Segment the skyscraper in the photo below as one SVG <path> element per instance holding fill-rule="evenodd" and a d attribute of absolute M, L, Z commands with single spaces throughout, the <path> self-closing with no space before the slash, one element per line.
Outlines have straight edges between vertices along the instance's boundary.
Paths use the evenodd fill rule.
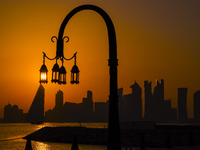
<path fill-rule="evenodd" d="M 8 122 L 6 123 L 11 122 L 12 118 L 12 109 L 11 104 L 9 104 L 5 106 L 4 109 L 4 122 Z"/>
<path fill-rule="evenodd" d="M 180 122 L 184 122 L 187 121 L 187 117 L 188 119 L 187 114 L 187 90 L 189 89 L 185 88 L 178 88 L 178 119 Z"/>
<path fill-rule="evenodd" d="M 198 91 L 193 94 L 194 104 L 194 121 L 199 123 L 200 121 L 200 90 Z"/>
<path fill-rule="evenodd" d="M 153 100 L 153 109 L 152 109 L 154 121 L 158 122 L 162 122 L 165 118 L 164 117 L 164 110 L 163 112 L 164 108 L 164 79 L 159 80 L 161 81 L 157 80 L 157 84 L 154 89 Z"/>
<path fill-rule="evenodd" d="M 122 105 L 122 107 L 119 106 L 120 109 L 122 109 L 124 114 L 119 115 L 123 118 L 120 118 L 122 122 L 123 121 L 138 121 L 142 120 L 142 102 L 141 95 L 142 91 L 140 86 L 135 82 L 134 84 L 129 87 L 132 88 L 132 93 L 127 95 L 123 95 L 123 96 L 121 99 L 120 97 L 121 101 L 119 104 L 120 105 Z"/>
<path fill-rule="evenodd" d="M 29 110 L 26 118 L 26 122 L 35 123 L 39 123 L 44 121 L 44 98 L 45 94 L 44 92 L 45 90 L 43 86 L 41 85 L 40 85 L 33 101 L 31 106 Z"/>
<path fill-rule="evenodd" d="M 63 105 L 63 93 L 60 89 L 56 94 L 55 99 L 55 107 L 58 108 L 56 107 L 61 108 Z"/>
<path fill-rule="evenodd" d="M 142 120 L 142 97 L 141 99 L 142 94 L 142 90 L 138 83 L 137 84 L 136 80 L 134 84 L 129 87 L 132 88 L 132 100 L 134 101 L 134 105 L 132 109 L 133 109 L 135 110 L 133 115 L 135 120 L 137 121 Z"/>
<path fill-rule="evenodd" d="M 60 90 L 56 93 L 55 98 L 55 106 L 53 110 L 54 111 L 54 115 L 50 116 L 53 117 L 56 122 L 62 122 L 63 120 L 63 116 L 64 118 L 63 113 L 63 92 Z"/>
<path fill-rule="evenodd" d="M 4 122 L 9 123 L 13 123 L 24 122 L 24 118 L 23 109 L 18 109 L 20 108 L 16 105 L 11 106 L 11 104 L 9 104 L 5 106 L 4 109 Z"/>
<path fill-rule="evenodd" d="M 148 81 L 144 81 L 145 98 L 145 112 L 144 116 L 145 120 L 153 121 L 152 113 L 153 109 L 152 107 L 153 107 L 152 93 L 151 82 L 148 83 Z"/>
<path fill-rule="evenodd" d="M 92 91 L 89 91 L 88 89 L 87 94 L 87 98 L 83 98 L 82 105 L 81 103 L 82 107 L 82 114 L 80 114 L 84 117 L 82 117 L 84 121 L 85 120 L 87 122 L 91 122 L 89 121 L 93 120 L 93 114 L 94 116 L 93 107 L 93 102 L 92 95 Z"/>

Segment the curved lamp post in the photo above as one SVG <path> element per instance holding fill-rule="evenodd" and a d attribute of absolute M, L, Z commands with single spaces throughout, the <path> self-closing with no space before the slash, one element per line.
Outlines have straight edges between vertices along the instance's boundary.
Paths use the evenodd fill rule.
<path fill-rule="evenodd" d="M 44 58 L 43 64 L 40 70 L 40 74 L 42 75 L 43 73 L 43 79 L 41 75 L 40 82 L 41 83 L 47 83 L 47 73 L 48 71 L 45 65 L 45 57 L 51 60 L 56 59 L 56 63 L 53 68 L 52 71 L 52 82 L 57 82 L 61 84 L 66 84 L 66 72 L 63 65 L 60 69 L 57 64 L 57 59 L 61 58 L 62 64 L 65 58 L 65 60 L 70 60 L 73 58 L 75 59 L 75 63 L 71 71 L 72 72 L 71 76 L 72 78 L 71 83 L 79 83 L 79 70 L 77 66 L 76 65 L 76 52 L 73 57 L 69 59 L 66 59 L 63 54 L 63 42 L 66 37 L 67 36 L 63 37 L 64 30 L 69 20 L 78 12 L 84 10 L 92 10 L 100 14 L 104 20 L 106 24 L 108 33 L 109 47 L 109 58 L 108 62 L 110 77 L 110 85 L 109 106 L 109 111 L 108 132 L 108 142 L 107 149 L 110 150 L 120 150 L 121 148 L 120 136 L 119 117 L 118 107 L 117 80 L 117 70 L 118 62 L 117 55 L 116 36 L 114 26 L 111 19 L 106 12 L 102 9 L 96 6 L 92 5 L 82 5 L 78 7 L 77 7 L 70 12 L 65 18 L 62 23 L 58 34 L 58 38 L 54 36 L 53 36 L 51 40 L 53 41 L 53 37 L 57 39 L 57 46 L 56 57 L 52 59 L 48 58 L 44 52 L 43 53 L 43 60 Z M 69 40 L 69 38 L 67 37 L 68 38 L 67 43 Z M 46 71 L 46 75 L 44 75 L 45 73 Z"/>

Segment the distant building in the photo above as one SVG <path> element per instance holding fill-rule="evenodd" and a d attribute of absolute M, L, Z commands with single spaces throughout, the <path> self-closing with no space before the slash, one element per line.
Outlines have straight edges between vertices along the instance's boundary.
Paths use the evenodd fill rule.
<path fill-rule="evenodd" d="M 134 120 L 138 121 L 142 120 L 142 97 L 141 99 L 142 94 L 142 90 L 141 88 L 135 80 L 135 83 L 131 86 L 130 87 L 132 90 L 132 98 L 134 102 L 133 108 L 131 109 L 134 109 L 134 113 L 132 115 L 134 119 Z"/>
<path fill-rule="evenodd" d="M 132 86 L 130 86 L 132 89 L 132 93 L 130 94 L 124 95 L 122 96 L 123 89 L 122 88 L 118 90 L 119 98 L 119 111 L 120 121 L 137 121 L 142 120 L 142 104 L 141 93 L 141 89 L 139 85 L 135 82 Z"/>
<path fill-rule="evenodd" d="M 164 103 L 164 108 L 163 113 L 164 111 L 164 117 L 163 122 L 168 123 L 172 122 L 176 122 L 177 120 L 177 109 L 176 108 L 172 108 L 171 105 L 171 99 L 167 99 L 169 100 L 165 100 Z"/>
<path fill-rule="evenodd" d="M 178 88 L 178 118 L 179 122 L 183 122 L 187 121 L 188 118 L 187 113 L 187 90 L 189 89 L 185 88 Z"/>
<path fill-rule="evenodd" d="M 82 111 L 81 116 L 82 114 L 82 119 L 86 122 L 91 122 L 95 119 L 93 119 L 94 117 L 93 106 L 93 102 L 92 93 L 91 91 L 87 91 L 87 98 L 83 98 L 82 103 L 80 104 L 82 107 Z"/>
<path fill-rule="evenodd" d="M 108 118 L 109 106 L 109 102 L 108 101 L 106 102 L 95 102 L 95 110 L 94 115 L 95 113 L 94 121 L 97 122 L 108 122 Z"/>
<path fill-rule="evenodd" d="M 54 115 L 50 117 L 54 117 L 54 122 L 63 122 L 63 116 L 64 118 L 63 113 L 64 113 L 63 106 L 63 92 L 60 90 L 56 93 L 55 98 L 55 106 L 53 110 L 54 111 Z"/>
<path fill-rule="evenodd" d="M 55 108 L 62 108 L 63 106 L 63 92 L 60 90 L 59 90 L 56 95 L 55 98 Z"/>
<path fill-rule="evenodd" d="M 64 106 L 63 110 L 64 108 L 64 114 L 63 112 L 64 120 L 62 121 L 67 122 L 84 122 L 83 118 L 80 116 L 82 116 L 81 112 L 82 113 L 81 109 L 81 105 L 76 103 L 66 102 L 65 102 Z"/>
<path fill-rule="evenodd" d="M 145 81 L 144 82 L 145 99 L 145 111 L 144 116 L 145 120 L 152 121 L 153 119 L 153 113 L 152 115 L 153 110 L 153 106 L 152 91 L 151 82 Z"/>
<path fill-rule="evenodd" d="M 44 95 L 45 97 L 44 92 L 45 91 L 43 86 L 41 85 L 40 85 L 33 101 L 31 106 L 29 110 L 26 118 L 26 122 L 35 123 L 43 122 L 44 120 Z"/>
<path fill-rule="evenodd" d="M 24 117 L 23 110 L 18 108 L 18 106 L 16 105 L 11 106 L 11 104 L 9 104 L 5 106 L 4 109 L 4 122 L 9 123 L 13 123 L 24 122 Z"/>
<path fill-rule="evenodd" d="M 12 109 L 11 104 L 9 104 L 5 106 L 4 109 L 4 122 L 8 122 L 7 123 L 12 121 Z"/>
<path fill-rule="evenodd" d="M 157 84 L 154 89 L 153 100 L 153 115 L 154 121 L 159 122 L 163 122 L 165 118 L 164 117 L 164 110 L 163 112 L 164 108 L 164 81 L 163 79 L 159 80 L 161 81 L 157 80 Z"/>
<path fill-rule="evenodd" d="M 177 120 L 177 109 L 171 107 L 171 100 L 164 100 L 164 81 L 162 78 L 159 82 L 159 80 L 156 81 L 156 85 L 154 88 L 154 93 L 152 94 L 151 82 L 145 81 L 144 80 L 145 96 L 145 109 L 144 120 L 149 121 L 154 121 L 158 123 L 165 122 L 176 122 Z"/>
<path fill-rule="evenodd" d="M 193 94 L 194 104 L 194 121 L 198 123 L 200 122 L 200 90 L 198 91 Z"/>
<path fill-rule="evenodd" d="M 45 114 L 45 122 L 55 122 L 54 111 L 51 109 L 50 109 L 46 111 Z"/>

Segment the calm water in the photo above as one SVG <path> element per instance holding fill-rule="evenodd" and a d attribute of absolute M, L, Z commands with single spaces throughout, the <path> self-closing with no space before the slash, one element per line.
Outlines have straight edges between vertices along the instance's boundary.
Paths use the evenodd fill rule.
<path fill-rule="evenodd" d="M 0 150 L 24 150 L 25 148 L 26 142 L 27 141 L 21 138 L 23 137 L 46 126 L 56 127 L 57 126 L 80 126 L 80 124 L 78 123 L 46 123 L 39 125 L 35 125 L 27 123 L 9 123 L 3 124 L 5 123 L 0 123 Z M 45 143 L 41 142 L 32 141 L 32 146 L 33 150 L 71 150 L 71 144 L 56 143 L 52 143 L 46 142 Z M 94 145 L 95 146 L 89 145 L 79 145 L 79 150 L 106 150 L 106 146 L 102 146 Z M 92 128 L 107 128 L 107 123 L 81 123 L 81 126 L 84 126 Z"/>

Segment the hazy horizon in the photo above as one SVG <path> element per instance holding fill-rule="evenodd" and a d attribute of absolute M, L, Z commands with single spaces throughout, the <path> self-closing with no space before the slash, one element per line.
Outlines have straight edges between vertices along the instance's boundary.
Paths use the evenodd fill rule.
<path fill-rule="evenodd" d="M 117 42 L 118 68 L 118 88 L 124 87 L 124 94 L 132 93 L 130 87 L 136 80 L 142 89 L 142 98 L 144 103 L 144 80 L 152 81 L 152 89 L 155 88 L 155 79 L 164 79 L 165 99 L 172 99 L 172 107 L 177 107 L 177 99 L 178 92 L 177 88 L 184 87 L 188 87 L 188 107 L 189 117 L 193 116 L 193 94 L 200 89 L 200 62 L 200 23 L 199 19 L 200 13 L 200 2 L 193 0 L 179 0 L 175 1 L 161 0 L 147 1 L 131 0 L 117 1 L 107 0 L 98 1 L 90 0 L 76 0 L 72 1 L 58 0 L 45 0 L 41 1 L 37 0 L 2 0 L 0 3 L 1 12 L 0 17 L 1 21 L 0 28 L 1 35 L 0 40 L 1 49 L 0 56 L 1 68 L 0 91 L 0 118 L 3 118 L 3 107 L 9 103 L 12 105 L 16 104 L 27 113 L 39 86 L 39 70 L 42 64 L 43 56 L 42 52 L 44 52 L 50 57 L 55 57 L 56 51 L 56 44 L 51 42 L 51 36 L 57 36 L 61 24 L 66 15 L 73 9 L 78 6 L 85 4 L 91 4 L 99 6 L 106 11 L 112 20 L 115 26 Z M 69 42 L 64 44 L 64 54 L 66 58 L 70 58 L 77 51 L 77 62 L 80 72 L 80 85 L 70 85 L 70 71 L 73 65 L 73 61 L 66 61 L 64 63 L 67 73 L 67 85 L 60 85 L 51 83 L 51 70 L 55 62 L 46 60 L 46 64 L 49 71 L 49 80 L 48 84 L 43 84 L 45 91 L 45 111 L 54 107 L 55 101 L 55 95 L 58 90 L 64 91 L 64 101 L 80 103 L 83 97 L 86 97 L 86 91 L 90 89 L 93 93 L 93 98 L 94 102 L 104 102 L 108 100 L 109 90 L 108 49 L 108 43 L 107 30 L 104 22 L 100 15 L 93 11 L 87 10 L 78 13 L 71 19 L 65 30 L 64 36 L 69 36 Z"/>

